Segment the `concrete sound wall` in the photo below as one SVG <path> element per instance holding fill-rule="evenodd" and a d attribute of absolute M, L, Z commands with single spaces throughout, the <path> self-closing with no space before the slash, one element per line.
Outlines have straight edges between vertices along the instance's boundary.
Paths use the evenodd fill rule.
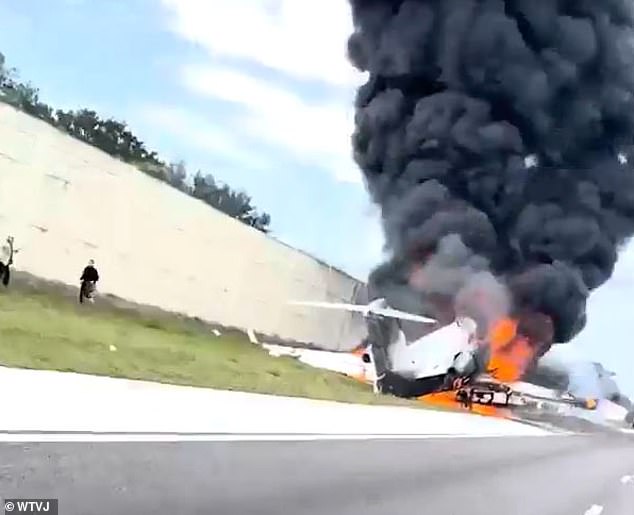
<path fill-rule="evenodd" d="M 87 259 L 94 258 L 101 275 L 99 290 L 139 303 L 152 305 L 224 325 L 254 330 L 286 339 L 313 343 L 329 349 L 348 348 L 363 338 L 364 326 L 360 317 L 337 311 L 297 308 L 287 305 L 288 299 L 308 299 L 338 301 L 365 300 L 364 285 L 355 279 L 273 239 L 170 187 L 88 145 L 74 139 L 43 122 L 0 103 L 0 239 L 9 234 L 15 235 L 17 248 L 24 249 L 16 257 L 16 268 L 49 279 L 76 285 Z"/>

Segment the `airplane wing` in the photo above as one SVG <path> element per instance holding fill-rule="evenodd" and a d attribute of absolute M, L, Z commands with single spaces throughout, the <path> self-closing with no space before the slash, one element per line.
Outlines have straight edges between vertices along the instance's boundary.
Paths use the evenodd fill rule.
<path fill-rule="evenodd" d="M 391 308 L 380 308 L 376 309 L 372 309 L 372 312 L 378 314 L 393 318 L 397 318 L 410 321 L 429 324 L 433 324 L 437 322 L 437 320 L 430 318 L 405 312 Z"/>
<path fill-rule="evenodd" d="M 319 307 L 323 308 L 345 310 L 365 314 L 372 313 L 392 318 L 402 319 L 422 323 L 432 324 L 437 322 L 436 320 L 426 317 L 405 312 L 391 308 L 377 307 L 362 305 L 343 303 L 335 303 L 316 301 L 294 301 L 289 304 L 313 307 Z"/>
<path fill-rule="evenodd" d="M 361 305 L 342 303 L 335 303 L 315 301 L 292 301 L 288 303 L 290 304 L 300 306 L 317 307 L 329 309 L 335 309 L 344 310 L 361 313 L 367 313 L 367 306 Z"/>

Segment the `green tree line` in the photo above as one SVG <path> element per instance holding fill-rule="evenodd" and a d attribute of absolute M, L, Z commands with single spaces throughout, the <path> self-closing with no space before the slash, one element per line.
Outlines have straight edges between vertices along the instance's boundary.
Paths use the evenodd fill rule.
<path fill-rule="evenodd" d="M 263 232 L 269 232 L 270 216 L 266 213 L 261 213 L 253 206 L 251 197 L 242 191 L 237 191 L 224 184 L 218 183 L 211 174 L 196 173 L 192 181 L 188 181 L 189 175 L 183 162 L 167 163 L 161 160 L 156 152 L 146 148 L 145 143 L 132 133 L 125 123 L 111 118 L 103 119 L 94 110 L 82 109 L 66 111 L 54 108 L 40 100 L 38 89 L 28 82 L 20 81 L 16 69 L 6 67 L 5 56 L 0 52 L 0 100 L 44 121 L 78 139 L 96 147 L 114 157 L 131 164 L 155 178 L 165 182 L 185 193 L 198 199 L 240 221 Z"/>

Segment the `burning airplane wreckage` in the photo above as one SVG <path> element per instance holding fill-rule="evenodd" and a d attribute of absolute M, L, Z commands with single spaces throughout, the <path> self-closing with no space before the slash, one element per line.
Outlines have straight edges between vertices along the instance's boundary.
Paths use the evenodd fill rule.
<path fill-rule="evenodd" d="M 375 392 L 410 398 L 422 398 L 426 401 L 447 406 L 462 406 L 485 413 L 480 406 L 506 407 L 547 406 L 558 410 L 556 405 L 594 410 L 597 405 L 596 399 L 579 399 L 564 391 L 557 392 L 552 389 L 520 381 L 520 371 L 517 367 L 516 328 L 512 322 L 499 323 L 487 338 L 480 338 L 476 322 L 468 317 L 459 316 L 451 323 L 445 324 L 430 318 L 393 309 L 381 297 L 364 306 L 351 304 L 307 301 L 291 302 L 295 306 L 344 310 L 359 313 L 366 318 L 369 333 L 368 338 L 352 352 L 346 353 L 294 348 L 263 344 L 272 355 L 288 355 L 296 357 L 308 365 L 333 370 L 374 386 Z"/>
<path fill-rule="evenodd" d="M 350 0 L 354 29 L 347 43 L 351 63 L 368 78 L 356 93 L 353 151 L 371 198 L 380 207 L 389 260 L 374 270 L 368 280 L 371 297 L 385 299 L 385 306 L 437 320 L 436 329 L 466 321 L 474 347 L 439 376 L 412 377 L 395 371 L 389 349 L 394 343 L 394 317 L 369 317 L 369 349 L 377 369 L 379 389 L 407 396 L 446 389 L 458 391 L 466 403 L 484 396 L 470 380 L 485 372 L 499 385 L 490 389 L 503 398 L 508 392 L 503 384 L 520 380 L 554 344 L 566 344 L 585 328 L 587 296 L 611 277 L 620 247 L 634 234 L 634 176 L 629 158 L 634 156 L 634 8 L 631 0 Z"/>

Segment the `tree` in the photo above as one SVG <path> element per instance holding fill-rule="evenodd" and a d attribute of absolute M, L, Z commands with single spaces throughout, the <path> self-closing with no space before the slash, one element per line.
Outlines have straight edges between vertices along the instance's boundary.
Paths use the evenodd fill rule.
<path fill-rule="evenodd" d="M 55 113 L 55 125 L 59 128 L 70 134 L 72 133 L 72 127 L 74 120 L 74 116 L 72 112 L 67 112 L 58 109 Z"/>
<path fill-rule="evenodd" d="M 252 221 L 250 224 L 253 227 L 268 234 L 269 230 L 268 226 L 270 225 L 271 219 L 270 215 L 267 213 L 262 213 L 254 219 Z"/>
<path fill-rule="evenodd" d="M 251 204 L 252 200 L 246 193 L 233 190 L 226 185 L 219 186 L 211 174 L 203 176 L 199 171 L 194 178 L 193 183 L 192 195 L 217 209 L 234 218 L 263 232 L 268 232 L 268 226 L 270 223 L 270 216 L 266 213 L 259 214 Z"/>
<path fill-rule="evenodd" d="M 176 163 L 170 163 L 167 169 L 167 182 L 176 188 L 180 190 L 185 192 L 189 192 L 189 189 L 186 183 L 187 175 L 184 161 L 180 161 Z"/>
<path fill-rule="evenodd" d="M 95 111 L 83 109 L 74 114 L 73 124 L 72 126 L 74 135 L 80 139 L 92 144 L 95 140 L 95 132 L 100 122 Z"/>
<path fill-rule="evenodd" d="M 194 184 L 192 194 L 195 197 L 208 203 L 208 199 L 212 196 L 213 192 L 216 188 L 214 178 L 210 174 L 203 176 L 199 170 L 195 176 L 193 180 Z"/>
<path fill-rule="evenodd" d="M 0 87 L 3 87 L 5 83 L 9 76 L 9 71 L 6 67 L 6 62 L 4 54 L 3 55 L 0 51 Z"/>
<path fill-rule="evenodd" d="M 16 70 L 12 68 L 7 68 L 4 54 L 0 51 L 0 89 L 4 90 L 5 88 L 9 88 L 13 87 L 16 74 Z"/>

